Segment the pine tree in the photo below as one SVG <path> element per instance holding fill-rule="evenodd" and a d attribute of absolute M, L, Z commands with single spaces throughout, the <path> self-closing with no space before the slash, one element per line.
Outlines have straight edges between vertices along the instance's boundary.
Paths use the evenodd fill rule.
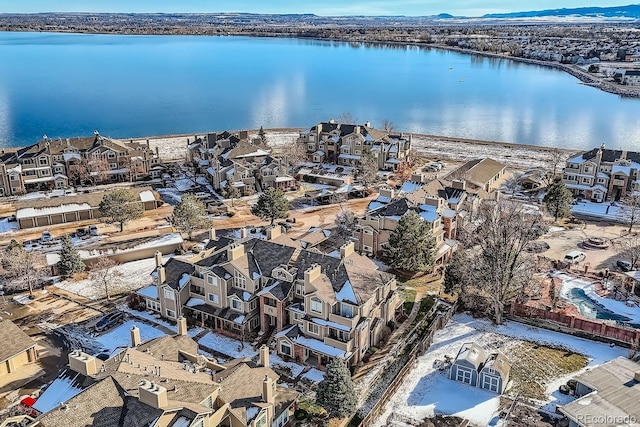
<path fill-rule="evenodd" d="M 223 190 L 224 194 L 226 198 L 231 199 L 232 203 L 232 206 L 234 206 L 234 199 L 240 197 L 240 191 L 238 187 L 233 186 L 230 180 L 227 180 L 226 184 Z"/>
<path fill-rule="evenodd" d="M 570 214 L 573 201 L 573 197 L 570 191 L 561 179 L 557 179 L 549 186 L 543 200 L 548 210 L 554 217 L 556 221 L 561 217 L 564 217 Z"/>
<path fill-rule="evenodd" d="M 143 216 L 143 208 L 138 198 L 131 192 L 124 188 L 118 188 L 105 195 L 100 203 L 99 208 L 100 213 L 105 219 L 107 223 L 119 223 L 121 233 L 126 222 L 137 219 Z"/>
<path fill-rule="evenodd" d="M 269 220 L 272 226 L 276 218 L 287 218 L 290 208 L 290 204 L 281 190 L 271 187 L 265 190 L 259 197 L 257 202 L 251 209 L 251 213 L 265 221 Z"/>
<path fill-rule="evenodd" d="M 390 235 L 388 245 L 384 247 L 384 254 L 387 261 L 392 267 L 401 270 L 412 272 L 424 271 L 429 270 L 433 267 L 434 258 L 435 240 L 431 233 L 431 227 L 428 222 L 424 221 L 417 212 L 410 210 L 401 217 L 396 228 Z"/>
<path fill-rule="evenodd" d="M 85 265 L 80 256 L 79 252 L 74 246 L 69 236 L 66 235 L 61 238 L 61 250 L 59 254 L 60 258 L 57 264 L 58 271 L 63 276 L 69 276 L 75 273 L 81 272 L 85 270 Z"/>
<path fill-rule="evenodd" d="M 258 135 L 261 140 L 262 144 L 266 145 L 267 144 L 266 137 L 266 133 L 263 128 L 262 125 L 259 130 Z"/>
<path fill-rule="evenodd" d="M 348 369 L 345 363 L 340 358 L 335 358 L 328 364 L 324 379 L 318 385 L 316 399 L 317 403 L 326 410 L 330 417 L 337 418 L 343 418 L 351 414 L 355 411 L 357 403 L 357 394 Z"/>
<path fill-rule="evenodd" d="M 188 234 L 189 241 L 193 236 L 193 232 L 199 229 L 205 228 L 209 225 L 209 221 L 206 218 L 206 206 L 192 194 L 185 194 L 180 201 L 174 208 L 170 221 L 173 226 L 180 231 Z"/>

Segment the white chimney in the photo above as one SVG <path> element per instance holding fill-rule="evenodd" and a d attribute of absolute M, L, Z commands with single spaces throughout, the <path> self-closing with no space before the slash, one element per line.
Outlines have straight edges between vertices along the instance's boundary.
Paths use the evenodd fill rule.
<path fill-rule="evenodd" d="M 75 350 L 68 354 L 69 365 L 70 369 L 80 374 L 87 376 L 91 376 L 97 374 L 97 361 L 95 357 L 85 353 L 79 350 Z"/>
<path fill-rule="evenodd" d="M 135 325 L 131 328 L 130 332 L 131 338 L 131 347 L 135 348 L 141 344 L 141 336 L 140 329 L 136 326 Z"/>
<path fill-rule="evenodd" d="M 157 271 L 158 285 L 162 285 L 166 280 L 166 271 L 164 267 L 165 266 L 159 266 L 157 269 Z"/>
<path fill-rule="evenodd" d="M 240 231 L 241 238 L 243 239 L 247 238 L 248 234 L 248 229 L 247 231 L 246 227 L 242 227 Z"/>
<path fill-rule="evenodd" d="M 353 241 L 346 243 L 340 247 L 341 260 L 353 254 L 354 252 L 355 246 Z"/>
<path fill-rule="evenodd" d="M 263 383 L 263 385 L 262 398 L 265 403 L 272 404 L 275 402 L 274 395 L 274 387 L 273 380 L 267 376 L 266 374 Z"/>
<path fill-rule="evenodd" d="M 163 262 L 162 261 L 162 254 L 160 251 L 156 251 L 154 257 L 155 255 L 155 261 L 156 267 L 158 267 L 162 266 Z"/>
<path fill-rule="evenodd" d="M 266 345 L 262 345 L 260 349 L 259 354 L 260 365 L 261 365 L 268 368 L 270 364 L 269 354 L 270 352 L 269 347 Z"/>
<path fill-rule="evenodd" d="M 167 389 L 163 387 L 158 385 L 153 382 L 150 382 L 146 380 L 142 380 L 139 385 L 138 391 L 139 395 L 139 400 L 144 403 L 157 409 L 166 408 L 168 405 Z"/>
<path fill-rule="evenodd" d="M 216 231 L 214 227 L 211 227 L 209 230 L 209 239 L 212 240 L 216 240 Z"/>
<path fill-rule="evenodd" d="M 178 329 L 178 334 L 184 336 L 188 335 L 187 334 L 187 319 L 182 316 L 180 316 L 177 321 Z"/>
<path fill-rule="evenodd" d="M 275 225 L 273 226 L 268 228 L 267 231 L 267 240 L 272 240 L 282 235 L 282 227 L 279 225 Z"/>

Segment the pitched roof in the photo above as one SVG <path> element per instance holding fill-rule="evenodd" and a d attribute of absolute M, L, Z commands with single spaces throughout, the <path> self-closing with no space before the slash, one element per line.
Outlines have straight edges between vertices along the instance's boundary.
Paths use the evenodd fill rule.
<path fill-rule="evenodd" d="M 0 362 L 3 362 L 35 346 L 35 341 L 10 320 L 2 320 L 0 323 L 0 342 L 2 342 L 2 346 L 0 346 Z"/>
<path fill-rule="evenodd" d="M 483 158 L 470 161 L 463 165 L 460 169 L 465 180 L 478 185 L 484 185 L 489 182 L 492 178 L 505 168 L 506 166 L 501 163 L 489 158 Z M 457 174 L 458 172 L 454 170 L 453 174 Z"/>
<path fill-rule="evenodd" d="M 87 204 L 94 208 L 98 207 L 105 194 L 107 194 L 111 191 L 95 192 L 72 195 L 67 195 L 62 198 L 51 198 L 31 199 L 15 202 L 16 210 L 27 208 L 36 208 L 34 209 L 53 207 L 58 207 L 62 205 L 79 204 Z M 142 192 L 153 191 L 152 187 L 145 186 L 147 187 L 135 187 L 127 189 L 130 191 L 139 199 Z"/>
<path fill-rule="evenodd" d="M 166 335 L 161 337 L 150 340 L 138 346 L 137 349 L 142 352 L 148 351 L 149 352 L 157 357 L 162 357 L 164 360 L 177 362 L 182 360 L 179 354 L 180 350 L 192 354 L 198 354 L 198 343 L 188 336 L 178 335 L 170 336 Z"/>
<path fill-rule="evenodd" d="M 180 278 L 185 274 L 192 275 L 195 271 L 195 267 L 193 264 L 174 258 L 170 258 L 164 265 L 166 278 L 164 283 L 174 289 L 181 289 Z"/>

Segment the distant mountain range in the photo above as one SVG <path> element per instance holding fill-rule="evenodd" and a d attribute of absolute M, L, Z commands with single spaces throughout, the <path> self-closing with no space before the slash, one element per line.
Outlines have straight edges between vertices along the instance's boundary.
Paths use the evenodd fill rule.
<path fill-rule="evenodd" d="M 482 16 L 482 18 L 498 19 L 521 18 L 552 17 L 566 17 L 571 16 L 597 18 L 619 18 L 640 19 L 640 4 L 632 4 L 634 5 L 607 7 L 590 7 L 570 8 L 552 9 L 536 11 L 488 14 Z"/>

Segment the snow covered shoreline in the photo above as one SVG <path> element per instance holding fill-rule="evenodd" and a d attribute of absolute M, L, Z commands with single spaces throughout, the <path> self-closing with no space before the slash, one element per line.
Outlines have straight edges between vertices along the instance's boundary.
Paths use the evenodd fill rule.
<path fill-rule="evenodd" d="M 502 142 L 474 140 L 452 137 L 421 134 L 412 134 L 414 147 L 422 155 L 452 161 L 466 161 L 481 157 L 490 157 L 511 167 L 522 169 L 528 169 L 534 167 L 546 167 L 551 163 L 552 159 L 551 153 L 552 147 L 524 145 Z M 196 136 L 200 137 L 204 134 L 192 134 L 190 135 L 162 136 L 143 138 L 136 138 L 132 141 L 144 142 L 148 140 L 151 148 L 157 149 L 160 156 L 164 161 L 178 161 L 186 158 L 187 148 L 187 140 L 193 142 Z M 301 128 L 291 128 L 287 129 L 265 129 L 267 143 L 272 147 L 277 148 L 292 142 L 298 137 Z M 561 149 L 568 157 L 578 150 L 567 150 Z M 250 136 L 256 136 L 258 132 L 254 130 L 249 132 Z"/>

